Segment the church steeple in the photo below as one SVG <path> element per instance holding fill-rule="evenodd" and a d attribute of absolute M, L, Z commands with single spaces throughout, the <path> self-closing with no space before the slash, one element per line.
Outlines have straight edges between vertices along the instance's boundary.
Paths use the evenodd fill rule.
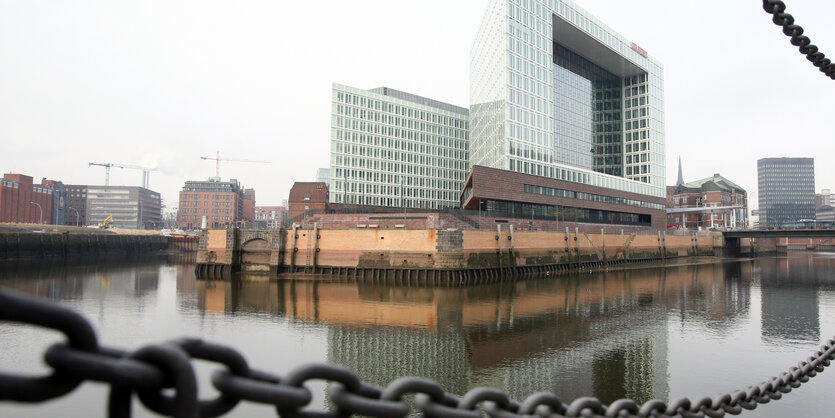
<path fill-rule="evenodd" d="M 684 184 L 683 177 L 682 167 L 681 162 L 681 157 L 679 157 L 678 168 L 678 176 L 676 184 L 676 186 L 680 186 L 680 185 Z"/>

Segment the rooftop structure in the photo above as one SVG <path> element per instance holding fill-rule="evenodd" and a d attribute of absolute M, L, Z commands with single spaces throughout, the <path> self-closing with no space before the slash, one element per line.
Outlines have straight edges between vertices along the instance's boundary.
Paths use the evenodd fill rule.
<path fill-rule="evenodd" d="M 637 45 L 618 34 L 572 2 L 565 0 L 534 0 L 528 1 L 490 0 L 471 50 L 470 164 L 663 198 L 665 194 L 665 158 L 662 66 Z"/>

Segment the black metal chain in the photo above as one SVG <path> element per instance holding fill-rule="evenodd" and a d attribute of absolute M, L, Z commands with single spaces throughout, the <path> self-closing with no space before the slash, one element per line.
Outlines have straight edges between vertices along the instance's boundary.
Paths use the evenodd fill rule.
<path fill-rule="evenodd" d="M 0 320 L 35 325 L 60 331 L 67 337 L 67 343 L 55 343 L 45 351 L 44 360 L 52 369 L 51 375 L 40 377 L 21 376 L 0 371 L 0 401 L 40 402 L 66 395 L 86 380 L 110 384 L 108 414 L 112 417 L 130 417 L 134 392 L 145 406 L 161 415 L 175 417 L 217 417 L 229 412 L 241 401 L 274 405 L 280 417 L 347 417 L 353 415 L 384 417 L 404 417 L 417 412 L 427 417 L 449 417 L 474 418 L 486 415 L 495 418 L 528 417 L 647 417 L 670 416 L 689 418 L 722 417 L 727 413 L 735 415 L 781 397 L 824 370 L 835 358 L 835 340 L 831 339 L 809 358 L 779 375 L 744 390 L 695 401 L 685 398 L 669 403 L 659 400 L 651 400 L 641 405 L 630 399 L 621 399 L 607 405 L 592 397 L 579 398 L 570 403 L 563 403 L 555 394 L 544 392 L 533 394 L 519 404 L 502 391 L 490 388 L 476 388 L 459 397 L 448 393 L 436 382 L 423 378 L 403 377 L 382 388 L 363 382 L 353 371 L 336 365 L 319 363 L 300 366 L 281 376 L 250 368 L 245 358 L 233 348 L 196 339 L 186 338 L 145 346 L 132 352 L 100 346 L 90 323 L 75 311 L 40 299 L 0 290 Z M 220 395 L 212 400 L 197 399 L 198 385 L 191 359 L 199 359 L 224 365 L 211 375 L 212 384 Z M 330 381 L 327 392 L 336 409 L 326 412 L 304 410 L 314 397 L 304 383 L 311 380 Z M 415 394 L 416 412 L 402 398 L 408 394 Z M 173 388 L 174 396 L 163 393 L 163 389 Z"/>
<path fill-rule="evenodd" d="M 777 25 L 783 27 L 783 33 L 791 38 L 791 44 L 799 48 L 800 53 L 804 54 L 809 61 L 822 72 L 832 79 L 835 79 L 835 66 L 819 49 L 816 45 L 812 44 L 810 38 L 804 35 L 804 29 L 798 25 L 794 24 L 794 19 L 792 15 L 785 13 L 786 7 L 783 1 L 777 0 L 763 0 L 763 7 L 766 12 L 773 15 L 772 21 Z"/>

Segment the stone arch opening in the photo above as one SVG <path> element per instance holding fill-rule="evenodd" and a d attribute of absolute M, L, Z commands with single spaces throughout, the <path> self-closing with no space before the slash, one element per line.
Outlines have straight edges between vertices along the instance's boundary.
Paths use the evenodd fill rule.
<path fill-rule="evenodd" d="M 242 271 L 269 271 L 270 259 L 272 251 L 270 242 L 262 238 L 257 238 L 247 241 L 241 248 L 241 255 Z"/>

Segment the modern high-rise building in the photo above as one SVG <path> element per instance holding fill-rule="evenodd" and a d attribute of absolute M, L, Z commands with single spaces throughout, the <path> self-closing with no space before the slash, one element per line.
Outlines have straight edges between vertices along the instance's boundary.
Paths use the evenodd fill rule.
<path fill-rule="evenodd" d="M 334 84 L 332 94 L 331 165 L 329 183 L 329 202 L 356 205 L 423 208 L 458 207 L 460 192 L 469 167 L 468 119 L 468 109 L 384 87 L 365 90 Z"/>
<path fill-rule="evenodd" d="M 663 229 L 665 222 L 665 153 L 662 66 L 641 48 L 609 28 L 568 0 L 490 0 L 471 50 L 469 135 L 471 172 L 461 193 L 461 207 L 494 214 L 535 219 L 564 219 L 579 223 L 630 225 Z"/>
<path fill-rule="evenodd" d="M 759 226 L 769 228 L 776 228 L 790 226 L 796 226 L 802 223 L 814 221 L 816 216 L 815 205 L 815 191 L 814 158 L 765 158 L 757 161 L 758 181 Z"/>
<path fill-rule="evenodd" d="M 490 0 L 471 51 L 470 163 L 477 165 L 655 197 L 665 197 L 665 161 L 663 72 L 661 64 L 648 56 L 646 51 L 617 33 L 569 0 Z"/>

